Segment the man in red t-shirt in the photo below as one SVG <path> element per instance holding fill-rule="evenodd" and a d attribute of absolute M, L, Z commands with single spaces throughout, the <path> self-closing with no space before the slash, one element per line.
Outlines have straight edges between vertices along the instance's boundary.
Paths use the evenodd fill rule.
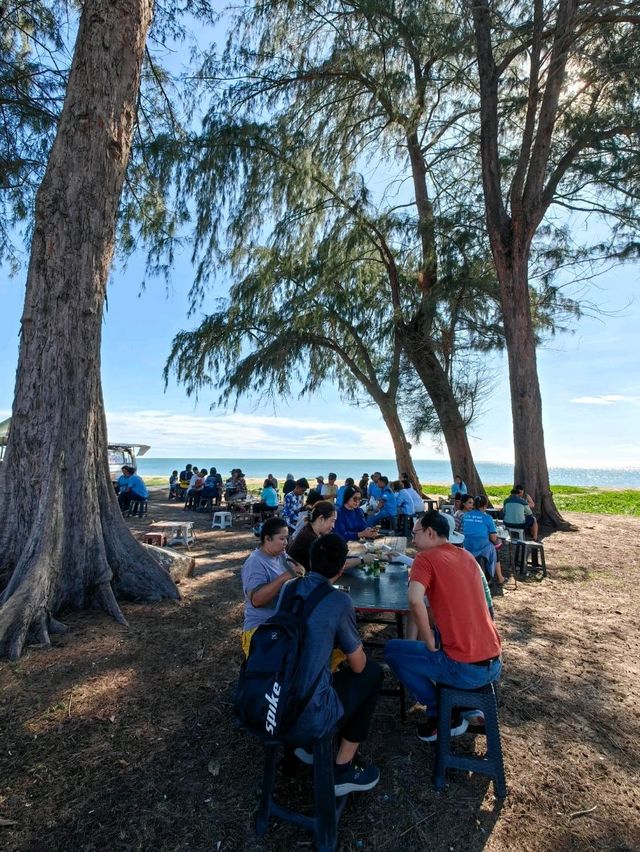
<path fill-rule="evenodd" d="M 485 685 L 499 678 L 501 667 L 501 642 L 488 610 L 478 564 L 471 554 L 448 543 L 449 523 L 439 512 L 430 511 L 417 520 L 413 529 L 415 545 L 419 552 L 410 569 L 409 606 L 418 631 L 418 641 L 392 640 L 386 643 L 385 658 L 394 673 L 427 709 L 427 723 L 419 726 L 418 736 L 425 741 L 434 741 L 437 737 L 437 713 L 435 684 L 440 683 L 459 688 L 474 689 Z M 463 734 L 469 724 L 464 718 L 453 715 L 451 735 Z M 429 611 L 425 605 L 425 594 L 429 602 Z"/>

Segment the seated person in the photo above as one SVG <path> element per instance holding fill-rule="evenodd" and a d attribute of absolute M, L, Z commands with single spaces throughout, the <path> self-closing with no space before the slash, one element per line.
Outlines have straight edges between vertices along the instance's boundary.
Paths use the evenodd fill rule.
<path fill-rule="evenodd" d="M 345 491 L 343 504 L 337 511 L 337 516 L 334 531 L 346 541 L 355 541 L 376 538 L 378 533 L 377 529 L 369 525 L 364 513 L 360 508 L 361 492 L 354 486 L 349 486 Z"/>
<path fill-rule="evenodd" d="M 274 476 L 272 473 L 269 473 L 266 479 L 274 490 L 275 490 L 277 494 L 278 487 L 278 481 Z"/>
<path fill-rule="evenodd" d="M 367 495 L 368 493 L 369 477 L 368 473 L 363 473 L 362 477 L 358 484 L 358 488 L 359 488 L 362 494 Z"/>
<path fill-rule="evenodd" d="M 290 539 L 293 541 L 304 527 L 310 516 L 312 507 L 322 500 L 320 493 L 315 489 L 310 489 L 307 495 L 306 500 L 302 508 L 298 513 L 298 519 L 295 527 L 293 531 L 290 535 Z"/>
<path fill-rule="evenodd" d="M 261 499 L 265 504 L 271 508 L 277 508 L 278 504 L 278 496 L 276 488 L 272 485 L 272 480 L 266 479 L 264 482 L 261 494 Z"/>
<path fill-rule="evenodd" d="M 236 479 L 235 483 L 237 491 L 236 497 L 240 499 L 245 499 L 247 495 L 248 491 L 246 481 L 244 474 L 239 467 L 236 471 Z"/>
<path fill-rule="evenodd" d="M 378 483 L 382 473 L 375 471 L 377 472 L 372 473 L 368 486 L 367 497 L 370 502 L 377 503 L 380 499 L 382 490 Z"/>
<path fill-rule="evenodd" d="M 385 647 L 385 659 L 396 676 L 427 709 L 427 721 L 418 727 L 418 737 L 431 743 L 437 739 L 437 694 L 435 684 L 440 683 L 464 689 L 475 689 L 497 680 L 501 671 L 501 642 L 489 612 L 476 560 L 468 552 L 449 543 L 449 523 L 439 512 L 431 511 L 416 520 L 413 533 L 418 554 L 411 567 L 408 597 L 410 611 L 416 626 L 418 639 L 414 641 L 401 639 L 388 640 Z M 455 736 L 466 732 L 469 723 L 458 712 L 452 715 L 451 735 Z M 440 637 L 439 647 L 424 601 L 425 594 Z"/>
<path fill-rule="evenodd" d="M 242 566 L 241 575 L 245 604 L 242 644 L 243 653 L 247 656 L 251 638 L 256 627 L 275 613 L 278 595 L 285 582 L 293 577 L 304 575 L 304 568 L 288 560 L 285 554 L 288 537 L 288 530 L 286 522 L 279 518 L 270 518 L 262 524 L 260 535 L 261 546 L 253 551 Z"/>
<path fill-rule="evenodd" d="M 178 471 L 174 470 L 171 475 L 169 479 L 169 492 L 168 499 L 178 499 L 177 489 L 179 488 L 179 480 Z"/>
<path fill-rule="evenodd" d="M 397 514 L 412 517 L 415 515 L 414 503 L 411 495 L 405 487 L 402 481 L 398 480 L 392 483 L 392 489 L 396 497 L 397 505 Z"/>
<path fill-rule="evenodd" d="M 389 485 L 389 479 L 385 476 L 380 476 L 377 483 L 380 493 L 377 510 L 374 515 L 370 516 L 368 520 L 368 526 L 378 525 L 382 521 L 386 519 L 394 519 L 397 515 L 397 502 L 395 494 Z"/>
<path fill-rule="evenodd" d="M 305 491 L 310 487 L 307 478 L 301 478 L 295 481 L 293 490 L 289 491 L 284 498 L 284 505 L 281 514 L 291 531 L 293 531 L 297 525 L 298 515 L 303 506 L 303 499 Z"/>
<path fill-rule="evenodd" d="M 313 506 L 308 519 L 296 537 L 290 541 L 287 547 L 287 551 L 294 561 L 302 565 L 307 571 L 310 567 L 309 557 L 311 546 L 315 540 L 322 536 L 332 532 L 335 525 L 337 515 L 335 506 L 331 501 L 320 500 Z"/>
<path fill-rule="evenodd" d="M 118 480 L 118 502 L 123 513 L 129 510 L 130 503 L 137 501 L 141 503 L 148 498 L 148 490 L 141 477 L 137 475 L 134 467 L 130 466 L 123 466 L 122 471 L 123 475 Z M 141 518 L 145 512 L 141 506 L 139 513 Z"/>
<path fill-rule="evenodd" d="M 498 559 L 496 546 L 499 542 L 494 521 L 486 512 L 487 498 L 481 495 L 474 499 L 472 508 L 465 511 L 463 518 L 464 548 L 476 557 L 484 557 L 487 561 L 487 573 L 491 578 L 495 578 L 501 586 L 504 582 L 500 564 Z"/>
<path fill-rule="evenodd" d="M 225 498 L 227 503 L 231 503 L 236 499 L 240 499 L 242 495 L 240 479 L 239 475 L 241 472 L 239 468 L 235 468 L 231 470 L 231 477 L 227 479 L 224 486 L 225 492 Z"/>
<path fill-rule="evenodd" d="M 424 512 L 424 506 L 423 497 L 411 484 L 410 480 L 404 477 L 401 481 L 405 490 L 409 495 L 412 501 L 414 514 Z"/>
<path fill-rule="evenodd" d="M 307 571 L 310 567 L 310 554 L 312 543 L 319 538 L 332 532 L 336 523 L 337 513 L 335 505 L 330 501 L 321 500 L 315 503 L 304 526 L 296 536 L 291 538 L 287 547 L 287 552 L 295 562 L 302 565 Z M 342 569 L 361 567 L 365 564 L 375 561 L 376 557 L 372 554 L 367 554 L 363 556 L 358 555 L 347 558 Z"/>
<path fill-rule="evenodd" d="M 268 511 L 278 509 L 278 497 L 277 492 L 272 483 L 272 480 L 266 479 L 263 484 L 263 488 L 261 492 L 261 501 L 262 507 L 261 511 Z"/>
<path fill-rule="evenodd" d="M 520 529 L 530 533 L 533 540 L 537 541 L 539 530 L 537 519 L 533 513 L 534 502 L 530 496 L 525 494 L 524 487 L 520 485 L 516 485 L 511 491 L 510 496 L 504 501 L 503 510 L 503 515 L 504 523 L 507 528 Z"/>
<path fill-rule="evenodd" d="M 456 532 L 462 532 L 462 528 L 464 512 L 473 509 L 473 496 L 465 493 L 457 493 L 454 498 L 454 503 L 453 514 L 455 525 Z"/>
<path fill-rule="evenodd" d="M 295 479 L 293 474 L 289 473 L 286 475 L 286 479 L 283 486 L 283 496 L 284 496 L 295 488 Z"/>
<path fill-rule="evenodd" d="M 335 590 L 322 600 L 310 614 L 301 668 L 304 673 L 301 691 L 308 690 L 319 679 L 312 696 L 288 736 L 303 743 L 322 737 L 337 726 L 339 742 L 334 768 L 335 796 L 372 789 L 378 783 L 380 775 L 378 768 L 372 765 L 366 767 L 357 765 L 355 759 L 359 746 L 367 737 L 383 678 L 382 666 L 366 657 L 356 623 L 353 603 L 347 594 Z M 335 534 L 327 534 L 313 542 L 310 553 L 311 572 L 301 580 L 295 581 L 300 594 L 306 598 L 321 583 L 333 583 L 339 579 L 348 551 L 346 542 Z M 346 664 L 332 675 L 330 666 L 334 647 L 346 654 Z M 303 747 L 295 748 L 296 757 L 308 764 L 313 763 L 313 755 Z"/>
<path fill-rule="evenodd" d="M 324 501 L 325 500 L 335 501 L 338 491 L 338 487 L 336 483 L 337 477 L 336 473 L 329 473 L 328 478 L 328 482 L 323 484 L 321 490 L 321 495 Z"/>
<path fill-rule="evenodd" d="M 208 481 L 205 481 L 205 488 L 213 488 L 214 492 L 213 502 L 216 506 L 220 506 L 224 487 L 221 474 L 217 471 L 216 467 L 212 467 L 209 472 Z"/>
<path fill-rule="evenodd" d="M 338 490 L 336 495 L 335 504 L 337 508 L 343 505 L 344 495 L 346 488 L 355 484 L 353 478 L 349 477 L 346 478 L 344 483 Z"/>
<path fill-rule="evenodd" d="M 218 477 L 213 467 L 209 473 L 207 473 L 205 468 L 201 473 L 203 477 L 203 487 L 199 495 L 200 501 L 210 499 L 212 503 L 217 501 L 219 498 Z"/>
<path fill-rule="evenodd" d="M 454 478 L 454 482 L 451 486 L 451 497 L 454 497 L 458 494 L 466 494 L 468 490 L 466 485 L 460 476 L 456 475 Z"/>
<path fill-rule="evenodd" d="M 192 475 L 186 495 L 186 499 L 184 509 L 190 508 L 195 510 L 199 507 L 201 495 L 204 489 L 205 479 L 208 473 L 206 467 L 199 471 L 195 466 L 192 470 L 196 471 Z"/>

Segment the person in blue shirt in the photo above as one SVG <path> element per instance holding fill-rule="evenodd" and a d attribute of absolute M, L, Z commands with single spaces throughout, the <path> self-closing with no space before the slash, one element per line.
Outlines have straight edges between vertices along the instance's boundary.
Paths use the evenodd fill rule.
<path fill-rule="evenodd" d="M 127 511 L 132 501 L 137 501 L 142 502 L 148 498 L 148 490 L 141 477 L 135 473 L 135 468 L 128 466 L 122 466 L 123 475 L 118 480 L 118 498 L 119 504 L 123 513 Z M 140 514 L 141 518 L 143 514 L 142 508 Z"/>
<path fill-rule="evenodd" d="M 402 482 L 398 479 L 392 486 L 396 499 L 399 515 L 407 515 L 412 518 L 414 516 L 415 512 L 411 495 Z M 422 507 L 422 511 L 424 511 L 424 504 Z"/>
<path fill-rule="evenodd" d="M 484 557 L 487 561 L 487 574 L 501 585 L 505 582 L 501 570 L 500 563 L 498 559 L 496 546 L 498 539 L 494 520 L 486 513 L 487 497 L 479 496 L 474 499 L 468 498 L 462 520 L 464 539 L 464 548 L 476 557 Z M 473 499 L 472 508 L 467 504 Z"/>
<path fill-rule="evenodd" d="M 467 494 L 467 487 L 460 476 L 456 475 L 454 478 L 454 482 L 451 486 L 451 496 L 454 497 L 458 494 Z"/>
<path fill-rule="evenodd" d="M 371 528 L 387 518 L 395 518 L 398 513 L 398 502 L 394 493 L 389 485 L 389 479 L 385 476 L 381 476 L 377 483 L 380 493 L 380 498 L 378 501 L 378 509 L 376 513 L 370 517 L 367 523 Z"/>
<path fill-rule="evenodd" d="M 305 744 L 337 728 L 338 744 L 333 771 L 336 796 L 371 790 L 378 782 L 381 773 L 375 765 L 362 766 L 355 761 L 360 744 L 367 739 L 375 706 L 383 679 L 383 671 L 380 664 L 366 658 L 356 622 L 355 611 L 349 595 L 333 590 L 310 613 L 306 627 L 306 639 L 302 652 L 300 693 L 312 692 L 310 699 L 288 735 L 295 742 L 297 738 L 300 744 L 293 752 L 303 763 L 313 764 L 313 754 Z M 310 549 L 310 573 L 301 580 L 295 580 L 297 594 L 305 598 L 321 585 L 335 583 L 341 575 L 348 552 L 347 543 L 337 535 L 329 533 L 316 539 Z M 332 674 L 333 648 L 338 648 L 346 657 L 346 664 Z"/>
<path fill-rule="evenodd" d="M 355 541 L 376 538 L 377 530 L 369 525 L 360 505 L 362 495 L 355 486 L 348 486 L 344 493 L 343 505 L 338 508 L 334 532 L 339 535 L 346 541 Z"/>
<path fill-rule="evenodd" d="M 354 479 L 350 477 L 347 477 L 343 485 L 339 487 L 336 497 L 335 504 L 337 508 L 343 505 L 344 499 L 344 495 L 346 488 L 350 486 L 354 486 Z"/>
<path fill-rule="evenodd" d="M 381 472 L 372 473 L 370 482 L 369 482 L 367 495 L 370 501 L 378 502 L 381 498 L 382 489 L 379 484 L 381 476 Z"/>

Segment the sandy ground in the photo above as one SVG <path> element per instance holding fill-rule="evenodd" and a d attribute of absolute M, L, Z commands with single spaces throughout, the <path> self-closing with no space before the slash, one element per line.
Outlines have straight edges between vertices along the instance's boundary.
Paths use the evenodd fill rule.
<path fill-rule="evenodd" d="M 233 728 L 230 704 L 240 659 L 239 642 L 242 614 L 239 567 L 256 540 L 249 531 L 208 531 L 208 517 L 187 513 L 199 529 L 195 577 L 181 582 L 182 602 L 153 605 L 124 605 L 130 628 L 125 630 L 98 613 L 68 613 L 65 620 L 72 630 L 49 651 L 30 647 L 19 664 L 0 663 L 0 848 L 25 852 L 75 850 L 272 850 L 313 848 L 310 835 L 287 824 L 273 823 L 263 841 L 254 837 L 253 826 L 262 755 L 255 742 Z M 496 600 L 496 621 L 505 643 L 500 718 L 509 794 L 504 802 L 495 799 L 489 780 L 454 772 L 445 794 L 435 794 L 431 782 L 433 751 L 415 737 L 416 711 L 400 723 L 396 698 L 381 699 L 364 755 L 379 764 L 383 777 L 373 792 L 350 798 L 339 828 L 341 850 L 628 850 L 640 848 L 639 674 L 640 518 L 567 514 L 579 531 L 554 534 L 544 539 L 549 575 L 542 583 L 521 583 Z M 282 781 L 282 796 L 290 802 L 308 801 L 312 775 L 303 765 Z M 150 519 L 128 521 L 138 534 L 150 520 L 187 517 L 158 490 L 150 504 Z M 464 735 L 460 748 L 481 751 L 484 738 Z"/>

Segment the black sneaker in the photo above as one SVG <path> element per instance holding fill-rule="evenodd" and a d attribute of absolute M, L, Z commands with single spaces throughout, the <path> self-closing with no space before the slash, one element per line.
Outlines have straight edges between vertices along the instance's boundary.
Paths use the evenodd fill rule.
<path fill-rule="evenodd" d="M 334 766 L 334 782 L 335 794 L 338 798 L 352 792 L 362 792 L 370 790 L 377 785 L 380 777 L 379 769 L 373 765 L 365 767 L 352 763 L 342 767 Z"/>
<path fill-rule="evenodd" d="M 426 722 L 419 725 L 417 734 L 419 739 L 425 742 L 433 742 L 437 741 L 437 717 L 429 717 Z M 458 715 L 454 715 L 451 721 L 451 736 L 459 736 L 465 733 L 469 724 L 467 720 Z"/>

